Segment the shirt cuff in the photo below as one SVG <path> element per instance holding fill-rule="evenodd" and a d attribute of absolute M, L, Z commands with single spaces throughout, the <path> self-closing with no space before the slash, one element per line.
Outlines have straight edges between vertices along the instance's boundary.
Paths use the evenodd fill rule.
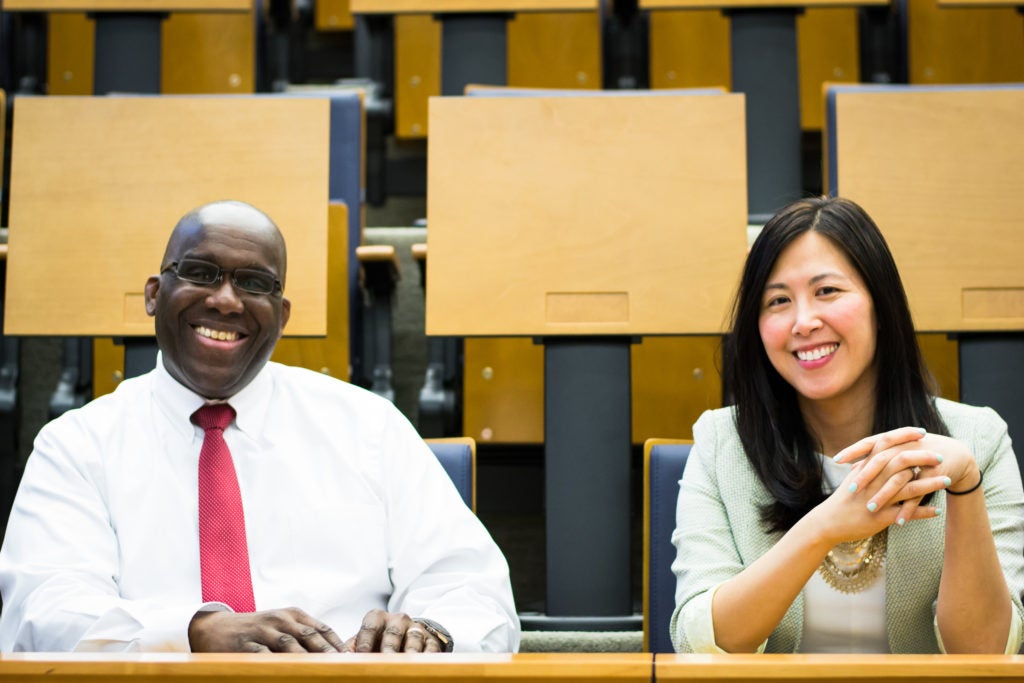
<path fill-rule="evenodd" d="M 128 603 L 110 610 L 94 623 L 75 647 L 75 651 L 88 652 L 190 652 L 188 630 L 191 620 L 199 611 L 232 611 L 224 603 L 205 603 L 199 606 L 191 605 L 142 610 L 131 608 L 138 606 Z"/>
<path fill-rule="evenodd" d="M 715 638 L 712 607 L 713 597 L 722 584 L 720 583 L 702 594 L 694 598 L 687 604 L 685 609 L 678 613 L 689 651 L 694 653 L 717 654 L 730 654 L 718 646 Z M 756 653 L 763 653 L 767 643 L 767 639 L 757 647 Z"/>
<path fill-rule="evenodd" d="M 1024 622 L 1015 605 L 1011 604 L 1011 621 L 1006 644 L 1004 648 L 1003 655 L 1012 655 L 1017 654 L 1024 637 Z M 947 654 L 939 628 L 936 614 L 933 618 L 933 626 L 939 650 L 941 654 Z"/>

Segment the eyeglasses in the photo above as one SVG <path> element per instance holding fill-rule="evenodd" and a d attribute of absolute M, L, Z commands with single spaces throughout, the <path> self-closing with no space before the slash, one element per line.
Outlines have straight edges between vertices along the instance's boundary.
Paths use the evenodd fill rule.
<path fill-rule="evenodd" d="M 160 272 L 172 271 L 178 279 L 200 286 L 211 287 L 218 285 L 222 280 L 225 273 L 229 273 L 234 287 L 244 292 L 259 295 L 270 295 L 282 292 L 281 282 L 270 273 L 265 271 L 248 268 L 240 268 L 229 271 L 224 270 L 214 263 L 196 259 L 185 259 L 171 263 Z"/>

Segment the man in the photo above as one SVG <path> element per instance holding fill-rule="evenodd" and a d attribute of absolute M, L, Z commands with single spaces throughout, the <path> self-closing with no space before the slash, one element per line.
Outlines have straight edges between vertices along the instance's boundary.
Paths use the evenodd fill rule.
<path fill-rule="evenodd" d="M 14 505 L 0 559 L 0 648 L 4 651 L 125 650 L 230 651 L 447 651 L 515 651 L 520 636 L 505 559 L 410 424 L 385 399 L 314 372 L 267 362 L 290 314 L 290 302 L 283 296 L 286 256 L 284 240 L 269 216 L 242 202 L 215 202 L 183 216 L 170 237 L 160 270 L 144 286 L 147 312 L 154 317 L 160 352 L 156 369 L 44 427 L 37 438 Z"/>

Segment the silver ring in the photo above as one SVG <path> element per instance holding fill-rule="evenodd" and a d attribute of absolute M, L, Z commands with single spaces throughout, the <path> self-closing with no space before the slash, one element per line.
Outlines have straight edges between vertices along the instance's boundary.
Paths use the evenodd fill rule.
<path fill-rule="evenodd" d="M 919 476 L 921 469 L 920 467 L 916 466 L 912 468 L 912 474 L 913 472 L 912 480 L 917 480 Z"/>

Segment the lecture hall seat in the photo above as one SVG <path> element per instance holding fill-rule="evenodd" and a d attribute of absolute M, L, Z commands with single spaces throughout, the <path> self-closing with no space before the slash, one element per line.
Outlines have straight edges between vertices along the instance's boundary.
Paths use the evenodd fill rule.
<path fill-rule="evenodd" d="M 644 650 L 656 653 L 673 653 L 673 648 L 669 633 L 669 625 L 675 603 L 676 578 L 670 567 L 677 553 L 670 539 L 676 524 L 676 507 L 679 485 L 691 447 L 691 442 L 674 439 L 650 438 L 644 444 L 644 560 L 643 583 L 644 618 Z"/>
<path fill-rule="evenodd" d="M 476 447 L 475 440 L 470 437 L 452 437 L 448 438 L 434 438 L 425 440 L 455 485 L 463 500 L 470 509 L 476 512 L 475 485 L 476 459 Z"/>

